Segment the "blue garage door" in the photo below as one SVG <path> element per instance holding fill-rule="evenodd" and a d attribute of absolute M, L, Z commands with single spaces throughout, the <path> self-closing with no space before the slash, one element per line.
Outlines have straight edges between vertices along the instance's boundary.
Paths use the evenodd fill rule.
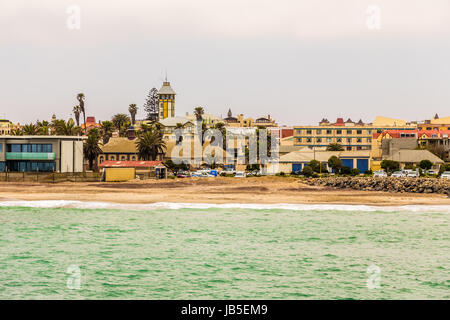
<path fill-rule="evenodd" d="M 301 171 L 302 169 L 302 164 L 300 163 L 293 163 L 292 166 L 292 171 L 294 172 Z"/>
<path fill-rule="evenodd" d="M 360 171 L 362 173 L 366 173 L 364 172 L 368 171 L 368 159 L 357 159 L 357 167 Z"/>
<path fill-rule="evenodd" d="M 353 169 L 353 159 L 341 159 L 342 161 L 342 165 L 345 166 L 350 167 L 348 168 Z"/>

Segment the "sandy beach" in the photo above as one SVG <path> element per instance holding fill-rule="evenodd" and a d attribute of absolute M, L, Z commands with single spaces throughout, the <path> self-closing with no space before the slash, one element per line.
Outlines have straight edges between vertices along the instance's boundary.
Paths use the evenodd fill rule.
<path fill-rule="evenodd" d="M 446 195 L 436 194 L 394 193 L 371 191 L 339 190 L 305 185 L 295 178 L 271 177 L 248 178 L 242 179 L 217 177 L 219 178 L 200 178 L 136 181 L 120 183 L 104 183 L 96 182 L 44 184 L 34 183 L 0 183 L 0 200 L 69 200 L 126 203 L 182 202 L 189 203 L 249 203 L 268 204 L 281 203 L 304 204 L 350 204 L 383 205 L 450 205 L 450 199 Z"/>

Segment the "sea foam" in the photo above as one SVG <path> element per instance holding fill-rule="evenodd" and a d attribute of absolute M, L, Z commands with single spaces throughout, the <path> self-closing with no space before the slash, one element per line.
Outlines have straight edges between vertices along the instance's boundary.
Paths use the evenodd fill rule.
<path fill-rule="evenodd" d="M 278 210 L 301 211 L 358 211 L 373 212 L 377 211 L 390 212 L 437 212 L 450 213 L 450 205 L 415 205 L 393 206 L 357 205 L 333 204 L 290 204 L 286 203 L 270 204 L 242 203 L 224 203 L 220 204 L 208 203 L 190 203 L 162 202 L 138 204 L 128 204 L 108 202 L 97 202 L 66 200 L 38 200 L 34 201 L 14 200 L 0 201 L 0 207 L 19 207 L 42 208 L 67 208 L 90 209 L 106 209 L 129 210 L 156 210 L 167 209 L 171 210 L 188 209 L 238 209 L 261 210 Z"/>

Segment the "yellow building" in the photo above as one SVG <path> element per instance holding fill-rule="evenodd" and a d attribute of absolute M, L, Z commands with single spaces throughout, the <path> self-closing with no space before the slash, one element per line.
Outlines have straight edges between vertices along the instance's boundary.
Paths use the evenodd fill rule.
<path fill-rule="evenodd" d="M 365 123 L 361 120 L 354 122 L 350 119 L 344 122 L 343 118 L 338 118 L 336 122 L 332 123 L 325 119 L 320 122 L 318 126 L 294 126 L 294 146 L 299 146 L 319 150 L 325 150 L 328 145 L 332 143 L 336 143 L 342 145 L 346 151 L 367 150 L 371 150 L 372 146 L 372 135 L 375 133 L 380 133 L 386 130 L 413 130 L 417 128 L 414 124 L 410 124 L 403 120 L 394 119 L 382 117 L 377 117 L 373 123 Z"/>
<path fill-rule="evenodd" d="M 4 119 L 0 119 L 0 135 L 9 135 L 10 133 L 14 128 L 13 124 L 8 120 Z"/>
<path fill-rule="evenodd" d="M 162 86 L 158 93 L 159 116 L 160 121 L 161 120 L 170 117 L 175 117 L 175 97 L 176 93 L 175 92 L 170 85 L 170 82 L 165 81 Z"/>
<path fill-rule="evenodd" d="M 269 115 L 266 117 L 262 117 L 258 118 L 255 120 L 252 118 L 245 118 L 243 114 L 239 114 L 237 117 L 233 117 L 231 110 L 230 108 L 227 114 L 227 117 L 223 119 L 227 127 L 266 127 L 264 128 L 270 127 L 276 127 L 278 126 L 274 119 Z"/>

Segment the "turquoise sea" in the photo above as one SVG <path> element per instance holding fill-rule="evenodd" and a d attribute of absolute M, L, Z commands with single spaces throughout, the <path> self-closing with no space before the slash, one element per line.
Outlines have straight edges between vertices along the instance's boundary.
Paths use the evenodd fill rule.
<path fill-rule="evenodd" d="M 0 202 L 0 299 L 450 299 L 450 207 L 414 207 L 390 208 L 357 206 L 309 205 L 275 205 L 269 206 L 247 205 L 199 205 L 167 204 L 126 206 L 110 204 L 44 201 L 40 202 Z"/>

